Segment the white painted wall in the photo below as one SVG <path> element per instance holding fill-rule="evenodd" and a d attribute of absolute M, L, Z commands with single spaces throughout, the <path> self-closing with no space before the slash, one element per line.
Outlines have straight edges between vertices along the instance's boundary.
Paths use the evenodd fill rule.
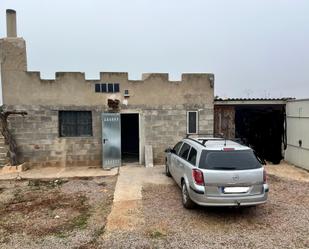
<path fill-rule="evenodd" d="M 287 122 L 287 149 L 285 152 L 285 160 L 289 162 L 305 169 L 309 170 L 309 99 L 305 99 L 301 100 L 297 100 L 289 101 L 286 106 Z M 300 147 L 299 141 L 302 140 L 302 144 Z"/>

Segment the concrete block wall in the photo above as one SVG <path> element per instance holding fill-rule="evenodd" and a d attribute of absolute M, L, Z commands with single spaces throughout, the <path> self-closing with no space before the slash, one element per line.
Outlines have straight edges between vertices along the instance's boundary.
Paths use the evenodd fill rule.
<path fill-rule="evenodd" d="M 9 128 L 17 142 L 19 155 L 20 159 L 32 167 L 41 166 L 39 167 L 56 166 L 61 166 L 65 167 L 72 166 L 100 166 L 101 164 L 102 147 L 101 142 L 101 111 L 92 108 L 93 130 L 93 137 L 59 137 L 58 110 L 89 110 L 82 107 L 61 107 L 25 106 L 18 106 L 18 110 L 25 110 L 28 114 L 24 117 L 17 115 L 10 115 L 8 119 Z M 8 108 L 17 110 L 15 106 L 5 107 Z"/>
<path fill-rule="evenodd" d="M 187 132 L 187 111 L 197 110 L 201 109 L 199 112 L 199 119 L 198 126 L 200 134 L 206 134 L 213 135 L 213 107 L 200 105 L 201 106 L 194 106 L 177 105 L 173 106 L 163 106 L 159 109 L 146 110 L 144 111 L 145 121 L 145 144 L 152 145 L 153 149 L 154 157 L 154 164 L 163 164 L 165 159 L 164 150 L 169 147 L 173 147 L 176 143 L 186 136 Z"/>
<path fill-rule="evenodd" d="M 0 137 L 0 167 L 4 166 L 9 163 L 9 158 L 7 157 L 8 147 L 5 143 L 5 140 L 3 136 L 1 134 Z"/>
<path fill-rule="evenodd" d="M 6 110 L 22 110 L 28 112 L 27 116 L 11 115 L 8 120 L 10 129 L 18 145 L 19 155 L 22 161 L 27 162 L 30 167 L 36 167 L 59 166 L 65 167 L 74 166 L 89 166 L 100 167 L 102 164 L 102 128 L 101 113 L 108 111 L 103 107 L 67 106 L 63 107 L 55 106 L 20 106 L 5 106 Z M 186 135 L 187 127 L 187 110 L 199 110 L 199 133 L 212 135 L 213 131 L 213 109 L 212 105 L 165 105 L 152 108 L 147 108 L 143 106 L 134 106 L 134 111 L 140 113 L 143 120 L 143 134 L 140 134 L 145 145 L 151 145 L 153 149 L 154 164 L 164 164 L 164 150 L 168 147 L 172 147 L 182 138 Z M 92 111 L 92 122 L 93 136 L 89 137 L 59 137 L 59 125 L 58 114 L 59 110 L 83 110 Z M 127 106 L 123 106 L 121 112 L 126 112 L 130 110 Z"/>

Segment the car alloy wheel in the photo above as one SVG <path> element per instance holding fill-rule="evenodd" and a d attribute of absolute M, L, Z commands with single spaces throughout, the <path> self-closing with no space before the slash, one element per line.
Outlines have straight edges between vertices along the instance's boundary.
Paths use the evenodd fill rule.
<path fill-rule="evenodd" d="M 182 185 L 182 202 L 184 207 L 188 209 L 190 209 L 194 208 L 195 204 L 191 199 L 188 192 L 185 182 L 183 180 Z"/>

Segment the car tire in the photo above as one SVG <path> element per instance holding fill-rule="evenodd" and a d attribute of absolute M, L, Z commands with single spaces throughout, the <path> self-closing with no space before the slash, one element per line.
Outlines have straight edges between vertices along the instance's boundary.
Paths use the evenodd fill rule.
<path fill-rule="evenodd" d="M 195 204 L 191 199 L 188 192 L 187 187 L 184 181 L 182 181 L 182 200 L 183 206 L 187 209 L 191 209 L 195 207 Z"/>
<path fill-rule="evenodd" d="M 169 167 L 166 161 L 165 168 L 165 172 L 166 176 L 171 177 L 170 170 L 169 172 Z"/>

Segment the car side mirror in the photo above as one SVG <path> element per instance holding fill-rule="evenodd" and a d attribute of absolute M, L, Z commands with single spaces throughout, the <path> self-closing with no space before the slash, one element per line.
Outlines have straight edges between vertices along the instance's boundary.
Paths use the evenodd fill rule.
<path fill-rule="evenodd" d="M 171 148 L 168 148 L 164 151 L 167 153 L 174 153 L 175 155 L 176 151 L 175 150 Z"/>

